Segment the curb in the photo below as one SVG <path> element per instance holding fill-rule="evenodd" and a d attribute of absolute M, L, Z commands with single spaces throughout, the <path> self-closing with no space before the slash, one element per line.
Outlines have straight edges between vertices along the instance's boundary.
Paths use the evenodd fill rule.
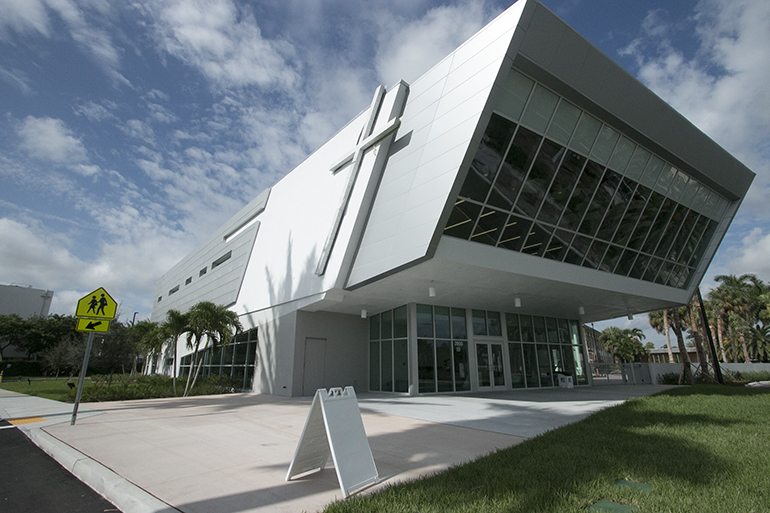
<path fill-rule="evenodd" d="M 179 513 L 177 509 L 162 501 L 114 472 L 110 469 L 42 430 L 42 428 L 22 430 L 34 443 L 72 474 L 115 505 L 123 513 Z"/>

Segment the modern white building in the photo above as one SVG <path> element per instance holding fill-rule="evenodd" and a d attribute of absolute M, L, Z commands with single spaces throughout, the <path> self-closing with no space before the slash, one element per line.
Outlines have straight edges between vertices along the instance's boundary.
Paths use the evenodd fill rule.
<path fill-rule="evenodd" d="M 382 391 L 418 394 L 553 386 L 558 373 L 572 375 L 576 384 L 589 384 L 581 324 L 686 303 L 700 281 L 755 175 L 536 0 L 520 0 L 416 81 L 378 88 L 370 106 L 271 188 L 267 189 L 157 281 L 152 321 L 162 321 L 169 307 L 184 311 L 201 299 L 223 304 L 238 313 L 247 330 L 235 343 L 207 357 L 205 371 L 243 377 L 245 389 L 290 396 L 311 395 L 317 388 L 354 385 L 358 391 Z M 189 368 L 190 356 L 179 342 L 181 373 Z"/>

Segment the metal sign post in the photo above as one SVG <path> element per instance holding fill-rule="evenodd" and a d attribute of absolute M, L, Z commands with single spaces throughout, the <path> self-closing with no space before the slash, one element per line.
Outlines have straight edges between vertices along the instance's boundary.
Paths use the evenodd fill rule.
<path fill-rule="evenodd" d="M 105 333 L 109 331 L 110 321 L 116 317 L 118 304 L 104 288 L 100 287 L 80 299 L 77 304 L 75 316 L 77 320 L 76 331 L 89 333 L 86 350 L 78 381 L 78 387 L 70 425 L 75 425 L 86 373 L 95 332 Z"/>
<path fill-rule="evenodd" d="M 94 333 L 90 332 L 88 337 L 86 349 L 82 366 L 80 372 L 75 402 L 71 419 L 71 425 L 75 425 L 80 401 L 89 359 L 94 337 Z"/>

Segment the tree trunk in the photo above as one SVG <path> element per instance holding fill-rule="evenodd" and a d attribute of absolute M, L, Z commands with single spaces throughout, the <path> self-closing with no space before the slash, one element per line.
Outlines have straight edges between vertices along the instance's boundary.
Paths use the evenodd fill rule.
<path fill-rule="evenodd" d="M 664 309 L 663 313 L 664 323 L 664 327 L 666 339 L 666 343 L 668 352 L 669 359 L 669 363 L 675 363 L 673 352 L 671 345 L 669 326 L 668 317 L 668 311 Z"/>
<path fill-rule="evenodd" d="M 198 349 L 200 349 L 201 342 L 199 338 L 195 342 L 195 351 L 193 354 L 193 360 L 190 366 L 190 371 L 187 375 L 187 383 L 184 388 L 184 392 L 181 397 L 187 397 L 187 392 L 190 388 L 190 378 L 192 378 L 192 372 L 194 367 L 198 365 Z M 200 361 L 203 362 L 205 356 L 201 355 L 200 357 Z"/>
<path fill-rule="evenodd" d="M 191 391 L 195 384 L 201 368 L 204 358 L 201 358 L 196 369 L 191 386 L 189 391 Z M 190 392 L 186 391 L 185 396 Z"/>
<path fill-rule="evenodd" d="M 190 387 L 190 383 L 193 372 L 193 368 L 198 364 L 198 352 L 200 341 L 197 339 L 196 343 L 191 364 L 190 371 L 189 371 L 183 396 L 186 397 Z"/>
<path fill-rule="evenodd" d="M 722 362 L 727 362 L 726 353 L 724 345 L 724 330 L 722 317 L 721 315 L 717 317 L 717 336 L 714 338 L 717 338 L 721 353 Z"/>
<path fill-rule="evenodd" d="M 674 323 L 672 327 L 676 336 L 682 364 L 682 373 L 680 377 L 680 384 L 682 384 L 681 376 L 684 376 L 684 382 L 689 385 L 695 384 L 690 366 L 690 362 L 681 328 L 681 321 L 677 308 L 673 310 Z"/>
<path fill-rule="evenodd" d="M 739 334 L 744 354 L 745 363 L 751 363 L 751 359 L 749 353 L 744 329 L 739 329 Z"/>
<path fill-rule="evenodd" d="M 733 359 L 733 363 L 738 363 L 738 357 L 737 344 L 735 338 L 733 328 L 731 323 L 728 328 L 732 352 Z"/>
<path fill-rule="evenodd" d="M 703 347 L 703 343 L 702 332 L 699 326 L 698 320 L 696 318 L 693 302 L 692 302 L 687 305 L 690 319 L 691 328 L 702 375 L 711 381 L 711 376 L 709 372 L 708 365 L 709 364 L 707 355 Z M 701 323 L 705 320 L 701 319 Z M 695 301 L 697 305 L 697 299 Z"/>
<path fill-rule="evenodd" d="M 178 337 L 174 337 L 174 358 L 172 366 L 172 380 L 174 396 L 176 397 L 177 395 L 176 381 L 177 377 L 177 351 Z"/>

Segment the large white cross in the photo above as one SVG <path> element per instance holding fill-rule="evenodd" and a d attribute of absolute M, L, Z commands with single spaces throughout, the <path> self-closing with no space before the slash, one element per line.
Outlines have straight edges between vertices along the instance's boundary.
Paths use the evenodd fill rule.
<path fill-rule="evenodd" d="M 315 274 L 319 276 L 324 274 L 344 217 L 365 153 L 384 139 L 396 131 L 400 124 L 400 117 L 396 116 L 375 133 L 372 133 L 384 99 L 386 91 L 384 87 L 380 85 L 375 92 L 371 105 L 368 120 L 354 149 L 339 160 L 329 169 L 333 174 L 352 162 L 352 166 L 339 208 L 330 232 L 327 238 L 319 260 Z"/>

